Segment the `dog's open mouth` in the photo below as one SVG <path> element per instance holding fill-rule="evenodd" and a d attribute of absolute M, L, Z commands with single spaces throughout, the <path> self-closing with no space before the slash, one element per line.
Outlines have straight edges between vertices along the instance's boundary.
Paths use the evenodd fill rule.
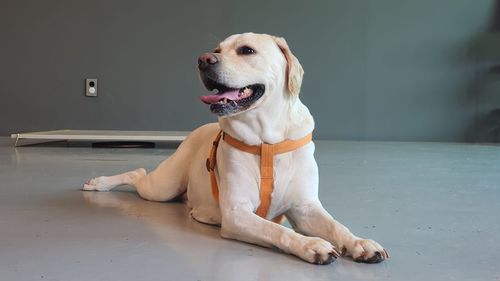
<path fill-rule="evenodd" d="M 222 116 L 239 112 L 247 109 L 262 96 L 265 90 L 265 86 L 262 84 L 253 84 L 240 88 L 231 88 L 211 80 L 204 82 L 204 84 L 208 90 L 216 90 L 216 93 L 207 95 L 200 96 L 201 101 L 206 104 L 210 104 L 210 110 L 215 114 Z"/>

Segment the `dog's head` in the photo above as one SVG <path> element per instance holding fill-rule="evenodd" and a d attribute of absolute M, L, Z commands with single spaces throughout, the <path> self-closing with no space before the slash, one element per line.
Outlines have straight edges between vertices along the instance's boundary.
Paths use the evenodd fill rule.
<path fill-rule="evenodd" d="M 230 116 L 244 112 L 263 105 L 275 102 L 277 98 L 295 97 L 299 94 L 302 81 L 303 70 L 298 60 L 291 52 L 285 40 L 281 38 L 263 34 L 245 33 L 230 36 L 222 42 L 210 53 L 203 53 L 197 61 L 201 79 L 207 90 L 216 92 L 199 97 L 203 102 L 210 105 L 211 111 L 221 117 Z"/>

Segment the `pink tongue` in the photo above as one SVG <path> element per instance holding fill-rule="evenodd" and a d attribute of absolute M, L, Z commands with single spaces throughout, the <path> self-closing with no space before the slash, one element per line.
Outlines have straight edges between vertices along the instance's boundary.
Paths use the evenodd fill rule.
<path fill-rule="evenodd" d="M 212 104 L 216 103 L 224 98 L 226 98 L 232 100 L 238 100 L 239 89 L 234 89 L 236 90 L 230 90 L 221 94 L 206 95 L 200 96 L 201 101 L 207 104 Z"/>

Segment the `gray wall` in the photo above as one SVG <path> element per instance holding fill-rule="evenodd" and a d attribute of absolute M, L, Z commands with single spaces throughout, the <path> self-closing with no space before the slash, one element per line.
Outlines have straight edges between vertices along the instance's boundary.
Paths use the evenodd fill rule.
<path fill-rule="evenodd" d="M 284 36 L 301 62 L 306 72 L 301 96 L 315 117 L 317 124 L 316 137 L 327 139 L 439 141 L 462 141 L 474 139 L 483 108 L 479 103 L 492 103 L 487 99 L 478 99 L 476 93 L 479 61 L 469 51 L 480 34 L 485 31 L 491 19 L 494 3 L 486 0 L 411 0 L 247 1 L 218 0 L 214 1 L 122 1 L 74 0 L 46 1 L 0 0 L 0 135 L 21 131 L 33 131 L 66 128 L 83 129 L 156 130 L 189 130 L 215 119 L 196 97 L 204 92 L 197 77 L 196 59 L 199 54 L 210 49 L 229 34 L 249 31 L 270 33 Z M 99 98 L 84 97 L 84 80 L 87 76 L 99 78 Z"/>

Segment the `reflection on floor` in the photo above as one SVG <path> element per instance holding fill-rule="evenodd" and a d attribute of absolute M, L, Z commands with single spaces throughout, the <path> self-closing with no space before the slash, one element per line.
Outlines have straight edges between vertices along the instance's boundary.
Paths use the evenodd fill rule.
<path fill-rule="evenodd" d="M 87 178 L 103 174 L 112 174 L 142 166 L 150 170 L 171 153 L 173 149 L 95 149 L 83 147 L 12 147 L 9 139 L 0 139 L 0 271 L 4 280 L 264 280 L 499 280 L 500 243 L 498 243 L 500 204 L 500 147 L 493 145 L 474 145 L 431 143 L 336 142 L 318 141 L 316 155 L 320 168 L 320 196 L 325 207 L 356 234 L 375 239 L 390 250 L 392 260 L 376 265 L 358 264 L 346 259 L 339 259 L 329 266 L 315 266 L 274 250 L 219 238 L 219 228 L 197 223 L 190 218 L 186 206 L 179 203 L 155 203 L 142 200 L 126 186 L 112 193 L 82 192 L 78 189 Z"/>

